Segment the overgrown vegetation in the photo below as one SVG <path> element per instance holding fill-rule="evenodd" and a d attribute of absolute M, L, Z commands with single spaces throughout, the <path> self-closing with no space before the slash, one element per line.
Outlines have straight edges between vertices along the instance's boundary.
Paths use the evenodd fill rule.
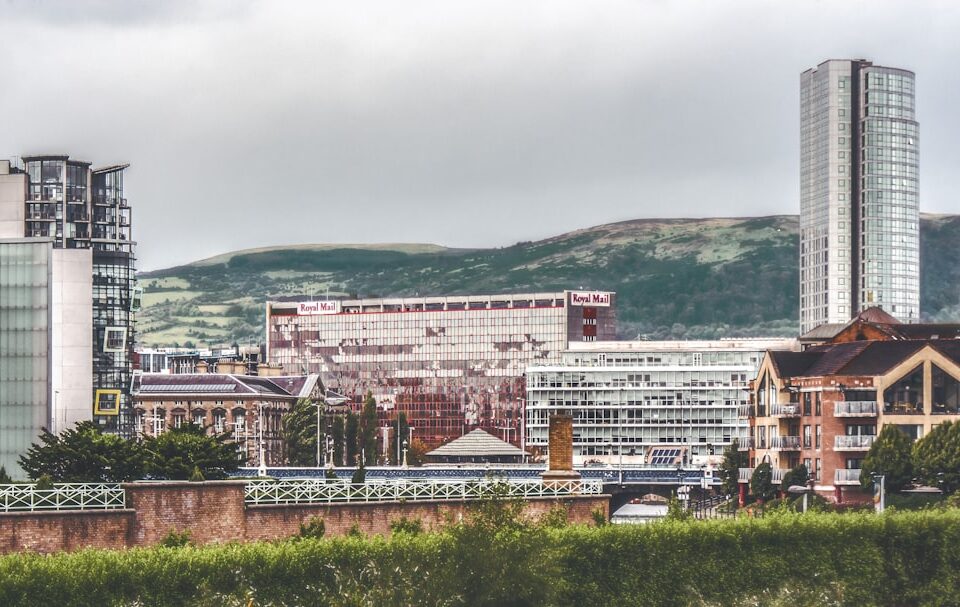
<path fill-rule="evenodd" d="M 67 606 L 106 605 L 332 605 L 415 606 L 419 605 L 516 606 L 619 605 L 705 606 L 720 605 L 876 605 L 933 606 L 956 605 L 960 590 L 960 510 L 863 514 L 777 514 L 758 519 L 703 521 L 665 521 L 643 526 L 546 526 L 526 519 L 513 502 L 492 500 L 441 533 L 396 533 L 388 537 L 302 538 L 281 542 L 194 547 L 178 540 L 176 551 L 166 547 L 111 552 L 93 550 L 49 556 L 22 554 L 0 557 L 0 605 L 46 604 Z"/>

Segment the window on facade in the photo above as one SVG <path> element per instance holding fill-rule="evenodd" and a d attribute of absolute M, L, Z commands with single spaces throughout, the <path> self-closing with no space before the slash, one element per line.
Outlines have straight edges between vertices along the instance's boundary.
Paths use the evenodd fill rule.
<path fill-rule="evenodd" d="M 822 401 L 820 392 L 815 392 L 814 394 L 815 412 L 815 416 L 822 416 Z"/>
<path fill-rule="evenodd" d="M 941 369 L 936 365 L 932 365 L 932 413 L 937 414 L 957 414 L 960 410 L 960 383 L 953 377 Z"/>
<path fill-rule="evenodd" d="M 807 449 L 811 448 L 811 425 L 803 425 L 803 448 Z"/>
<path fill-rule="evenodd" d="M 803 393 L 803 415 L 807 416 L 811 415 L 812 409 L 811 402 L 812 400 L 810 391 Z"/>
<path fill-rule="evenodd" d="M 182 412 L 174 412 L 172 417 L 173 427 L 176 428 L 181 428 L 185 423 L 186 415 Z"/>
<path fill-rule="evenodd" d="M 200 427 L 204 427 L 205 423 L 205 414 L 203 410 L 198 410 L 193 412 L 192 416 L 193 424 L 194 424 Z"/>
<path fill-rule="evenodd" d="M 223 433 L 225 429 L 226 419 L 226 413 L 221 410 L 219 411 L 215 411 L 213 416 L 214 424 L 213 422 L 214 432 L 218 434 Z"/>
<path fill-rule="evenodd" d="M 815 449 L 821 449 L 822 432 L 822 428 L 820 424 L 817 424 L 815 428 Z"/>
<path fill-rule="evenodd" d="M 125 348 L 127 329 L 124 327 L 106 327 L 104 333 L 103 352 L 124 352 Z"/>
<path fill-rule="evenodd" d="M 923 368 L 922 364 L 889 387 L 884 392 L 884 414 L 923 414 Z"/>

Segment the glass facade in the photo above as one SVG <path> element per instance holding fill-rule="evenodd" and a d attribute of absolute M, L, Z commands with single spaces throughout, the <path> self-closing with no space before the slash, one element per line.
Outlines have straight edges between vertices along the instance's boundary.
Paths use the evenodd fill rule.
<path fill-rule="evenodd" d="M 389 417 L 393 411 L 404 411 L 416 437 L 433 446 L 480 427 L 515 444 L 520 444 L 520 410 L 525 392 L 524 371 L 528 365 L 555 363 L 569 342 L 617 337 L 612 293 L 598 305 L 570 304 L 576 300 L 576 292 L 546 294 L 363 300 L 303 303 L 269 303 L 267 316 L 268 362 L 281 365 L 287 373 L 319 373 L 325 386 L 350 398 L 356 407 L 370 390 Z"/>
<path fill-rule="evenodd" d="M 580 346 L 564 353 L 559 366 L 535 366 L 527 369 L 526 443 L 528 448 L 547 451 L 549 414 L 566 410 L 574 416 L 574 456 L 577 463 L 597 462 L 643 464 L 655 463 L 659 447 L 679 447 L 678 455 L 689 463 L 714 454 L 719 456 L 732 440 L 747 435 L 748 423 L 739 417 L 740 409 L 749 403 L 748 383 L 756 374 L 766 349 L 791 349 L 794 345 L 793 340 L 758 340 L 749 342 L 624 342 Z"/>
<path fill-rule="evenodd" d="M 26 452 L 43 427 L 48 426 L 49 380 L 49 359 L 51 242 L 0 242 L 0 389 L 0 464 L 15 476 L 19 470 L 18 456 Z"/>
<path fill-rule="evenodd" d="M 91 401 L 95 420 L 103 429 L 129 436 L 133 435 L 132 404 L 130 393 L 133 367 L 134 317 L 136 303 L 134 242 L 131 237 L 131 213 L 124 194 L 124 164 L 92 170 L 89 163 L 72 160 L 66 156 L 37 156 L 23 158 L 28 182 L 24 235 L 53 238 L 55 248 L 78 249 L 93 249 L 93 391 Z"/>
<path fill-rule="evenodd" d="M 800 318 L 802 334 L 824 323 L 844 323 L 863 309 L 877 305 L 904 322 L 919 320 L 919 213 L 918 190 L 918 127 L 914 113 L 914 76 L 911 71 L 870 65 L 864 61 L 831 60 L 801 74 L 800 112 L 801 116 Z"/>

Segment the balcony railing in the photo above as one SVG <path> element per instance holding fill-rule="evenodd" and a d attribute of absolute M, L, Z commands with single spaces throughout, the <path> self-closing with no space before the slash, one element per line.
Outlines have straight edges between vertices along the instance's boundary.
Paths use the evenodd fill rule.
<path fill-rule="evenodd" d="M 749 483 L 756 468 L 738 468 L 738 482 L 743 483 Z M 781 484 L 783 477 L 790 469 L 771 468 L 771 484 Z"/>
<path fill-rule="evenodd" d="M 738 439 L 738 449 L 743 451 L 748 450 L 755 448 L 755 439 L 752 437 L 742 437 Z"/>
<path fill-rule="evenodd" d="M 754 410 L 752 405 L 738 405 L 738 417 L 744 419 L 754 417 Z"/>
<path fill-rule="evenodd" d="M 775 404 L 771 406 L 771 417 L 800 417 L 800 406 L 796 404 Z"/>
<path fill-rule="evenodd" d="M 834 412 L 835 417 L 872 417 L 877 415 L 878 408 L 876 401 L 845 401 L 835 403 Z"/>
<path fill-rule="evenodd" d="M 770 449 L 777 450 L 800 450 L 800 436 L 776 436 L 770 438 Z"/>
<path fill-rule="evenodd" d="M 859 485 L 860 483 L 861 469 L 835 469 L 834 484 L 837 485 Z"/>
<path fill-rule="evenodd" d="M 791 470 L 787 469 L 773 468 L 771 471 L 772 473 L 772 484 L 781 484 L 785 474 Z"/>
<path fill-rule="evenodd" d="M 837 450 L 869 450 L 875 440 L 876 435 L 855 435 L 849 436 L 843 435 L 835 436 L 835 443 L 834 448 Z"/>
<path fill-rule="evenodd" d="M 922 403 L 902 402 L 890 403 L 892 402 L 886 402 L 884 406 L 884 414 L 893 415 L 922 415 L 924 412 Z"/>

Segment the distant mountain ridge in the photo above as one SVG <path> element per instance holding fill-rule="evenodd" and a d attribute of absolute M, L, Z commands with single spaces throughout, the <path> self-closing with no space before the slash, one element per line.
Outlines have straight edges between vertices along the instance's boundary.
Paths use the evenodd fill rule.
<path fill-rule="evenodd" d="M 220 344 L 263 340 L 264 302 L 277 297 L 375 297 L 543 291 L 579 288 L 615 291 L 622 337 L 677 338 L 715 338 L 730 336 L 794 335 L 798 324 L 797 216 L 782 215 L 762 217 L 683 219 L 640 219 L 586 228 L 542 240 L 489 249 L 457 249 L 428 244 L 291 245 L 232 252 L 185 265 L 141 274 L 145 307 L 139 322 L 139 339 L 146 345 Z M 921 220 L 922 314 L 930 320 L 958 320 L 960 312 L 960 215 L 923 215 Z"/>

